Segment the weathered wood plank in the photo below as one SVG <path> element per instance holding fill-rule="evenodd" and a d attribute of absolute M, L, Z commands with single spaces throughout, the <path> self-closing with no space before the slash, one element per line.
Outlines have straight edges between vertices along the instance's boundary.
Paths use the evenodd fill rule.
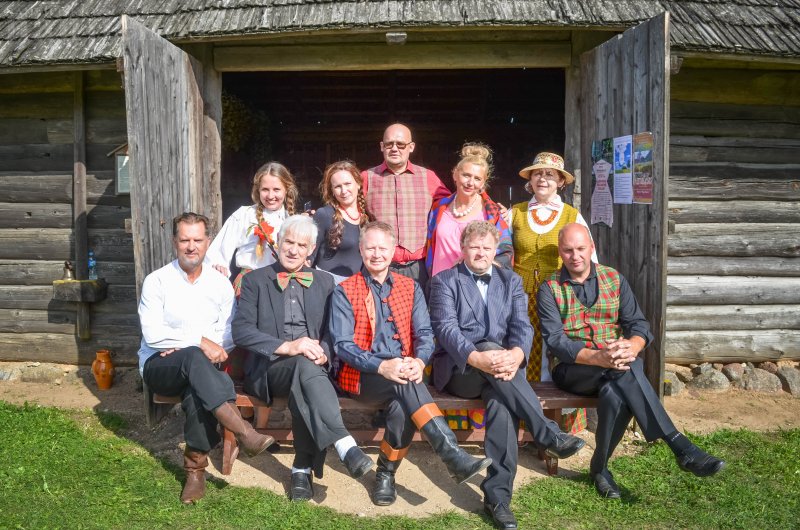
<path fill-rule="evenodd" d="M 697 235 L 685 233 L 670 234 L 668 238 L 668 248 L 669 256 L 695 256 L 740 257 L 755 256 L 796 257 L 800 256 L 800 241 L 796 234 L 777 233 L 773 234 L 765 234 L 761 231 L 750 234 Z"/>
<path fill-rule="evenodd" d="M 0 229 L 0 259 L 37 260 L 60 260 L 73 259 L 72 231 L 68 229 L 19 228 L 21 229 Z M 133 261 L 133 251 L 130 233 L 126 234 L 124 230 L 112 229 L 92 229 L 89 233 L 89 246 L 94 250 L 98 261 Z"/>
<path fill-rule="evenodd" d="M 8 228 L 70 228 L 73 224 L 73 210 L 70 204 L 5 203 L 0 203 L 0 226 Z M 88 228 L 125 229 L 124 220 L 131 217 L 130 207 L 115 206 L 91 205 L 88 209 Z"/>
<path fill-rule="evenodd" d="M 670 256 L 668 260 L 668 275 L 705 275 L 728 276 L 763 276 L 778 277 L 793 276 L 800 277 L 800 258 L 752 257 L 730 257 L 722 258 L 706 256 L 698 256 L 676 257 Z"/>
<path fill-rule="evenodd" d="M 24 286 L 0 285 L 0 308 L 10 309 L 59 310 L 74 310 L 75 304 L 71 302 L 63 302 L 52 300 L 53 292 L 53 286 Z M 99 312 L 104 312 L 108 309 L 121 313 L 135 313 L 137 302 L 134 285 L 109 285 L 107 298 L 103 301 L 92 305 L 93 309 Z"/>
<path fill-rule="evenodd" d="M 800 171 L 797 178 L 790 180 L 779 180 L 767 178 L 754 178 L 749 176 L 725 178 L 720 178 L 700 176 L 687 176 L 671 174 L 669 179 L 670 193 L 670 201 L 679 200 L 733 200 L 800 201 Z"/>
<path fill-rule="evenodd" d="M 53 174 L 30 172 L 21 172 L 15 173 L 1 172 L 0 177 L 0 197 L 5 198 L 6 202 L 25 203 L 71 203 L 72 191 L 72 173 Z M 113 170 L 86 175 L 87 189 L 87 203 L 129 207 L 130 199 L 128 195 L 115 196 L 115 178 Z"/>
<path fill-rule="evenodd" d="M 746 329 L 762 330 L 767 329 L 800 329 L 800 305 L 785 304 L 781 305 L 693 305 L 689 306 L 667 305 L 667 331 L 739 330 Z"/>
<path fill-rule="evenodd" d="M 703 137 L 678 137 L 672 136 L 670 140 L 670 158 L 673 163 L 695 162 L 755 163 L 766 160 L 778 164 L 787 164 L 796 163 L 800 155 L 800 148 L 797 144 L 797 140 L 736 138 L 710 139 Z"/>
<path fill-rule="evenodd" d="M 800 202 L 778 201 L 753 201 L 743 200 L 721 201 L 690 201 L 674 200 L 669 202 L 669 218 L 677 223 L 800 223 Z"/>
<path fill-rule="evenodd" d="M 741 304 L 750 305 L 757 304 L 761 305 L 770 304 L 800 304 L 800 277 L 784 278 L 777 280 L 773 278 L 760 277 L 716 276 L 670 276 L 668 278 L 667 295 L 667 304 L 672 305 L 724 305 Z"/>
<path fill-rule="evenodd" d="M 666 333 L 665 357 L 667 362 L 679 364 L 710 362 L 760 362 L 769 360 L 800 359 L 800 330 L 725 330 L 723 331 L 670 331 Z"/>
<path fill-rule="evenodd" d="M 0 118 L 30 118 L 35 117 L 39 119 L 72 119 L 72 84 L 70 90 L 65 93 L 44 94 L 40 93 L 8 94 L 3 96 L 3 104 L 0 108 Z"/>
<path fill-rule="evenodd" d="M 68 71 L 57 71 L 12 74 L 5 74 L 0 85 L 0 94 L 27 94 L 36 93 L 40 94 L 57 93 L 71 93 L 73 88 L 72 81 L 72 70 Z M 119 74 L 112 69 L 107 70 L 87 70 L 86 75 L 86 89 L 90 91 L 121 91 L 121 82 Z"/>
<path fill-rule="evenodd" d="M 51 285 L 52 281 L 60 279 L 63 273 L 63 261 L 40 261 L 28 260 L 0 259 L 0 285 Z M 135 274 L 133 262 L 100 261 L 97 265 L 98 275 L 104 279 L 110 284 L 126 284 L 133 285 L 135 281 Z"/>
<path fill-rule="evenodd" d="M 0 333 L 54 333 L 75 334 L 76 311 L 56 310 L 0 309 Z M 138 315 L 127 313 L 93 313 L 91 319 L 92 334 L 117 334 L 127 336 L 137 336 L 140 332 Z"/>
<path fill-rule="evenodd" d="M 84 365 L 90 365 L 95 358 L 95 352 L 99 349 L 103 348 L 112 350 L 112 359 L 117 366 L 136 366 L 138 362 L 137 352 L 140 344 L 140 336 L 127 336 L 107 334 L 93 336 L 90 341 L 80 341 L 70 335 L 50 333 L 0 333 L 0 360 L 7 361 L 32 361 Z"/>
<path fill-rule="evenodd" d="M 800 164 L 743 163 L 727 162 L 670 162 L 670 174 L 681 175 L 689 177 L 697 176 L 717 178 L 737 178 L 745 175 L 749 178 L 768 179 L 776 181 L 790 181 L 800 179 Z"/>
<path fill-rule="evenodd" d="M 750 105 L 778 105 L 790 107 L 800 107 L 800 78 L 793 72 L 781 71 L 727 69 L 708 69 L 682 68 L 679 74 L 674 76 L 671 96 L 673 100 Z"/>
<path fill-rule="evenodd" d="M 34 118 L 0 118 L 0 144 L 17 144 L 30 143 L 39 144 L 51 142 L 48 135 L 49 125 L 52 120 L 45 120 Z M 67 143 L 63 141 L 51 143 Z"/>
<path fill-rule="evenodd" d="M 671 123 L 673 135 L 733 136 L 757 138 L 800 138 L 800 107 L 772 106 L 767 105 L 717 104 L 702 102 L 689 102 L 672 99 L 671 104 Z"/>
<path fill-rule="evenodd" d="M 570 46 L 569 42 L 537 43 L 462 42 L 430 43 L 409 42 L 402 46 L 387 46 L 383 44 L 355 44 L 291 46 L 214 46 L 214 68 L 221 72 L 246 71 L 363 70 L 388 70 L 459 68 L 520 68 L 524 67 L 565 68 L 570 65 Z"/>
<path fill-rule="evenodd" d="M 748 223 L 731 221 L 730 223 L 720 222 L 703 222 L 676 224 L 673 233 L 686 236 L 691 235 L 695 236 L 716 235 L 738 235 L 757 236 L 765 238 L 771 238 L 779 234 L 797 234 L 800 229 L 800 222 L 790 223 L 764 223 L 752 222 Z M 800 221 L 800 217 L 796 220 Z"/>

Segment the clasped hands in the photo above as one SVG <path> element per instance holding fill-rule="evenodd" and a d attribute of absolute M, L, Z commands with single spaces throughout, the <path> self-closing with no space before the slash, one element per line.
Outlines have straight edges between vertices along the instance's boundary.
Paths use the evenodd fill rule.
<path fill-rule="evenodd" d="M 509 350 L 502 349 L 498 350 L 475 351 L 471 352 L 468 358 L 468 364 L 484 372 L 492 375 L 496 378 L 506 381 L 512 380 L 524 359 L 524 354 L 520 348 L 513 348 Z"/>
<path fill-rule="evenodd" d="M 300 355 L 304 356 L 316 364 L 321 365 L 326 363 L 328 359 L 323 348 L 318 340 L 307 337 L 303 337 L 295 340 L 284 342 L 276 351 L 277 354 L 291 356 Z"/>
<path fill-rule="evenodd" d="M 222 346 L 211 340 L 205 337 L 202 337 L 199 347 L 206 357 L 213 363 L 221 363 L 227 360 L 228 354 Z M 159 352 L 161 357 L 165 357 L 178 350 L 180 348 L 172 348 Z"/>
<path fill-rule="evenodd" d="M 425 365 L 423 360 L 408 356 L 389 359 L 382 361 L 378 368 L 378 374 L 389 380 L 393 381 L 400 384 L 406 384 L 409 382 L 418 383 L 422 382 Z"/>
<path fill-rule="evenodd" d="M 638 356 L 639 351 L 642 349 L 643 344 L 638 344 L 640 341 L 622 338 L 606 344 L 604 348 L 597 350 L 596 356 L 599 365 L 608 368 L 625 371 L 630 369 L 630 365 Z"/>

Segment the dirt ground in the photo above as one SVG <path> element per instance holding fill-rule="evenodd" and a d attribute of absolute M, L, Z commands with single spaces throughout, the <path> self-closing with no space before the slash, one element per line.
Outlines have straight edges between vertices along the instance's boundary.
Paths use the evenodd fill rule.
<path fill-rule="evenodd" d="M 398 501 L 391 507 L 376 507 L 370 502 L 369 493 L 374 480 L 374 471 L 355 483 L 346 473 L 333 451 L 329 452 L 324 478 L 315 482 L 315 496 L 313 501 L 344 512 L 367 515 L 400 514 L 417 517 L 448 510 L 475 512 L 482 508 L 480 476 L 459 487 L 449 478 L 445 468 L 424 443 L 415 443 L 397 475 Z M 60 384 L 0 381 L 0 400 L 18 404 L 28 402 L 57 407 L 113 412 L 128 420 L 128 428 L 123 434 L 157 455 L 180 463 L 182 450 L 182 414 L 178 407 L 153 430 L 145 426 L 142 395 L 136 388 L 137 374 L 131 369 L 121 370 L 111 390 L 99 391 L 85 368 L 76 374 L 73 367 L 63 366 L 70 372 Z M 785 394 L 759 394 L 738 389 L 719 394 L 684 391 L 681 396 L 665 398 L 666 408 L 680 430 L 704 434 L 720 428 L 746 428 L 759 431 L 800 427 L 800 400 Z M 280 494 L 286 494 L 293 452 L 285 443 L 277 454 L 261 454 L 257 458 L 237 460 L 230 476 L 221 476 L 221 450 L 212 451 L 211 475 L 235 485 L 261 487 Z M 515 487 L 546 476 L 544 465 L 528 447 L 520 449 L 520 460 Z M 593 433 L 585 431 L 580 434 L 588 443 L 576 456 L 560 462 L 560 474 L 571 474 L 587 467 L 594 445 Z M 638 450 L 632 444 L 634 433 L 629 432 L 616 454 L 629 454 Z M 466 445 L 467 451 L 480 455 L 481 447 Z M 377 459 L 377 446 L 369 446 L 366 452 Z"/>

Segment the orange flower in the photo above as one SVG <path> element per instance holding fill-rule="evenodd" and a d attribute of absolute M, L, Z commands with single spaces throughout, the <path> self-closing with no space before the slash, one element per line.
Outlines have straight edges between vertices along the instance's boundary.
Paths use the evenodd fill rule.
<path fill-rule="evenodd" d="M 274 246 L 274 241 L 273 237 L 274 227 L 265 221 L 260 222 L 251 226 L 252 233 L 259 238 L 259 244 L 256 248 L 256 254 L 259 259 L 263 256 L 263 248 L 265 244 L 269 246 L 273 253 L 275 255 Z"/>

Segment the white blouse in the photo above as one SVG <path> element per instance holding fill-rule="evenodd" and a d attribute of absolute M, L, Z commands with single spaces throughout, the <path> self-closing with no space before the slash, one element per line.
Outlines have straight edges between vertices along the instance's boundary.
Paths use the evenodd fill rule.
<path fill-rule="evenodd" d="M 256 248 L 260 243 L 258 236 L 254 235 L 252 228 L 256 223 L 256 207 L 251 205 L 241 207 L 228 218 L 220 231 L 213 240 L 207 253 L 206 262 L 212 265 L 221 265 L 229 269 L 232 257 L 236 252 L 236 264 L 239 268 L 256 269 L 268 266 L 276 261 L 269 248 L 265 248 L 260 259 L 256 253 Z M 280 228 L 287 215 L 286 209 L 282 206 L 279 210 L 273 211 L 264 210 L 261 218 L 274 228 L 273 237 L 277 246 L 277 235 Z"/>

